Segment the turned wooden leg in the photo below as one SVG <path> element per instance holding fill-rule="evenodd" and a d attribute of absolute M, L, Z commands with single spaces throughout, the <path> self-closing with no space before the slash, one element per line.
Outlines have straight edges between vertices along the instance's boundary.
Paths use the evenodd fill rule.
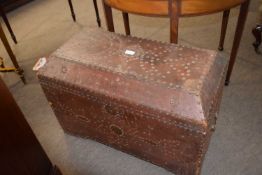
<path fill-rule="evenodd" d="M 76 17 L 74 12 L 73 3 L 72 5 L 72 0 L 68 0 L 69 5 L 71 12 L 72 17 L 74 22 L 76 21 Z"/>
<path fill-rule="evenodd" d="M 26 83 L 25 81 L 24 72 L 23 74 L 23 69 L 21 69 L 13 52 L 11 48 L 5 35 L 1 25 L 0 26 L 0 36 L 2 43 L 3 43 L 5 48 L 7 52 L 10 57 L 13 64 L 16 69 L 16 71 L 19 75 L 21 79 L 24 83 Z"/>
<path fill-rule="evenodd" d="M 93 0 L 95 10 L 97 22 L 98 26 L 101 27 L 101 22 L 98 8 L 97 4 L 97 0 Z"/>
<path fill-rule="evenodd" d="M 103 1 L 104 14 L 105 14 L 106 23 L 108 31 L 113 32 L 115 31 L 114 27 L 113 20 L 112 8 L 109 6 Z"/>
<path fill-rule="evenodd" d="M 250 3 L 250 0 L 247 0 L 241 5 L 240 12 L 238 20 L 237 26 L 233 43 L 233 45 L 230 58 L 228 70 L 226 78 L 226 80 L 225 84 L 228 85 L 230 81 L 230 79 L 235 62 L 240 43 L 244 28 L 248 12 L 248 8 Z"/>
<path fill-rule="evenodd" d="M 5 12 L 3 8 L 0 6 L 0 12 L 4 22 L 5 23 L 10 34 L 15 44 L 17 44 L 17 41 L 14 33 L 9 22 Z"/>
<path fill-rule="evenodd" d="M 125 29 L 126 35 L 130 35 L 130 28 L 129 21 L 129 17 L 128 13 L 124 12 L 122 14 L 124 22 Z"/>
<path fill-rule="evenodd" d="M 262 41 L 261 35 L 262 31 L 262 23 L 261 25 L 257 25 L 252 31 L 253 34 L 256 40 L 253 44 L 254 47 L 256 52 L 258 53 L 258 49 Z"/>
<path fill-rule="evenodd" d="M 224 42 L 226 34 L 228 22 L 230 11 L 231 10 L 227 10 L 223 12 L 223 16 L 222 23 L 221 33 L 219 45 L 218 50 L 223 51 L 224 49 Z"/>
<path fill-rule="evenodd" d="M 170 24 L 170 42 L 173 43 L 177 43 L 178 41 L 178 29 L 179 19 L 180 9 L 181 1 L 179 0 L 169 0 L 169 8 Z"/>

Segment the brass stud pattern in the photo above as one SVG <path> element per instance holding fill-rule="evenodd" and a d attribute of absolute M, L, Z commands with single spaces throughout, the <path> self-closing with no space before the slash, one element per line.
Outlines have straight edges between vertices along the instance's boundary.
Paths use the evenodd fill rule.
<path fill-rule="evenodd" d="M 130 37 L 123 39 L 126 36 L 111 34 L 104 35 L 102 31 L 100 35 L 84 37 L 81 35 L 71 41 L 53 54 L 56 57 L 63 58 L 65 65 L 69 62 L 76 62 L 85 66 L 107 72 L 119 75 L 118 77 L 125 77 L 149 83 L 155 86 L 161 86 L 172 89 L 182 89 L 196 96 L 200 106 L 201 104 L 200 94 L 206 77 L 210 71 L 210 66 L 216 56 L 215 52 L 186 46 L 180 46 Z M 137 125 L 141 119 L 149 120 L 153 120 L 168 127 L 173 127 L 184 130 L 187 134 L 180 137 L 193 137 L 201 142 L 198 151 L 198 163 L 200 164 L 206 149 L 205 149 L 210 132 L 206 131 L 201 131 L 186 123 L 173 120 L 170 113 L 150 109 L 152 113 L 146 112 L 147 110 L 140 111 L 135 108 L 130 108 L 131 104 L 127 104 L 123 105 L 119 100 L 113 98 L 116 92 L 110 93 L 103 89 L 99 89 L 104 96 L 102 100 L 94 91 L 87 91 L 86 89 L 58 80 L 54 77 L 50 78 L 45 77 L 41 77 L 40 82 L 48 95 L 53 91 L 70 94 L 74 96 L 73 98 L 81 97 L 87 99 L 93 103 L 97 103 L 103 106 L 109 105 L 116 108 L 116 112 L 111 114 L 119 121 L 128 122 L 128 126 L 133 126 L 133 130 L 131 129 L 125 132 L 135 137 L 134 143 L 139 146 L 149 143 L 152 147 L 147 151 L 153 151 L 154 147 L 161 149 L 166 156 L 174 157 L 178 154 L 185 155 L 190 159 L 190 155 L 186 155 L 187 151 L 191 149 L 189 145 L 179 152 L 176 150 L 184 145 L 173 139 L 147 140 L 146 138 L 154 133 L 154 127 L 148 127 L 147 130 L 140 133 L 143 137 L 137 135 Z M 107 126 L 113 125 L 104 118 L 97 120 L 84 120 L 87 116 L 77 113 L 68 106 L 62 103 L 52 105 L 53 109 L 58 112 L 64 112 L 69 114 L 78 120 L 87 124 L 93 122 L 102 133 L 108 133 Z M 127 89 L 130 85 L 127 81 L 123 81 L 119 78 L 113 80 L 99 75 L 98 79 L 103 79 L 113 88 L 117 85 Z M 126 147 L 130 144 L 128 140 L 123 137 L 112 136 L 111 143 L 106 144 L 118 144 L 120 149 Z M 218 111 L 212 111 L 213 109 L 218 110 L 219 101 L 215 96 L 211 103 L 209 118 Z M 64 74 L 64 79 L 66 79 L 66 75 L 69 71 L 66 66 L 62 66 L 60 73 Z M 189 80 L 194 80 L 198 83 L 193 87 L 189 87 L 185 85 Z M 135 55 L 126 55 L 125 50 L 130 50 L 135 51 Z M 101 82 L 94 80 L 94 86 L 99 87 Z M 175 103 L 175 97 L 171 97 L 170 104 Z M 124 114 L 127 113 L 133 116 L 132 120 Z M 145 91 L 149 96 L 151 92 Z M 218 98 L 222 94 L 217 94 Z M 110 99 L 112 100 L 104 100 L 104 98 Z M 102 49 L 100 45 L 104 45 Z"/>
<path fill-rule="evenodd" d="M 87 66 L 117 74 L 123 75 L 147 82 L 150 82 L 154 85 L 159 85 L 174 89 L 181 88 L 191 93 L 195 93 L 201 89 L 203 81 L 200 77 L 205 77 L 209 70 L 205 65 L 209 65 L 213 60 L 207 58 L 214 58 L 216 54 L 212 51 L 186 46 L 181 46 L 142 39 L 134 37 L 127 37 L 121 35 L 101 32 L 98 39 L 96 35 L 89 36 L 79 35 L 55 52 L 56 57 L 63 58 L 67 61 L 73 61 Z M 187 80 L 193 80 L 191 79 L 200 80 L 198 85 L 193 89 L 188 89 L 187 87 L 183 86 Z M 125 50 L 131 50 L 136 53 L 133 55 L 126 55 Z"/>

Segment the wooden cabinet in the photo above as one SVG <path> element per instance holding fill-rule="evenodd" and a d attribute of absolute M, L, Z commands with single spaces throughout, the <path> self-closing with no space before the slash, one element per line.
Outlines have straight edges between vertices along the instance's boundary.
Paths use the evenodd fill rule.
<path fill-rule="evenodd" d="M 3 175 L 62 175 L 58 169 L 54 166 L 53 166 L 34 134 L 15 101 L 0 77 L 0 174 Z"/>

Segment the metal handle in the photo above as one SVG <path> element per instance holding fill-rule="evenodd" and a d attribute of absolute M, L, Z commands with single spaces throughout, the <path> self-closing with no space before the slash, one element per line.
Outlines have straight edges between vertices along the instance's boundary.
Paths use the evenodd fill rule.
<path fill-rule="evenodd" d="M 117 135 L 121 136 L 125 135 L 124 134 L 123 130 L 118 126 L 113 124 L 111 125 L 110 126 L 111 131 Z"/>

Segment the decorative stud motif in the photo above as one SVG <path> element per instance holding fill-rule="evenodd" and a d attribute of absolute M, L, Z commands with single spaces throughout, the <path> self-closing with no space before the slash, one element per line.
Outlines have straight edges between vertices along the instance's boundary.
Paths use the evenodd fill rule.
<path fill-rule="evenodd" d="M 168 88 L 176 88 L 178 84 L 182 88 L 186 88 L 182 85 L 188 80 L 197 79 L 201 76 L 205 76 L 208 71 L 202 69 L 203 65 L 208 64 L 214 60 L 207 58 L 213 58 L 209 55 L 214 55 L 212 51 L 184 46 L 180 46 L 163 43 L 130 37 L 126 41 L 124 38 L 125 36 L 100 32 L 99 38 L 93 35 L 89 36 L 84 33 L 80 34 L 61 48 L 57 50 L 54 54 L 56 57 L 63 58 L 68 61 L 75 61 L 90 67 L 95 67 L 102 70 L 118 74 L 122 74 L 140 80 L 151 82 L 157 85 L 162 85 Z M 124 51 L 129 50 L 136 52 L 134 55 L 126 55 Z M 196 92 L 196 90 L 192 91 L 192 89 L 183 89 L 191 92 Z M 201 88 L 202 84 L 200 86 L 196 86 L 197 89 Z"/>
<path fill-rule="evenodd" d="M 100 141 L 99 133 L 107 136 L 108 140 L 107 144 L 112 145 L 124 150 L 132 145 L 140 148 L 148 147 L 140 156 L 148 161 L 154 163 L 154 161 L 150 161 L 147 156 L 156 152 L 173 161 L 176 156 L 183 157 L 182 164 L 191 168 L 200 165 L 207 146 L 211 131 L 197 126 L 186 120 L 181 120 L 182 116 L 167 110 L 152 109 L 143 104 L 149 103 L 143 98 L 139 104 L 128 100 L 124 102 L 119 98 L 115 98 L 119 89 L 115 88 L 120 86 L 125 94 L 133 87 L 131 83 L 134 80 L 140 81 L 144 83 L 163 88 L 186 92 L 195 97 L 198 105 L 201 106 L 206 95 L 203 91 L 207 77 L 213 72 L 211 71 L 216 54 L 214 52 L 202 49 L 163 43 L 130 37 L 119 35 L 104 33 L 89 36 L 84 32 L 74 38 L 53 54 L 50 58 L 54 62 L 59 59 L 59 70 L 52 69 L 52 76 L 39 75 L 40 82 L 58 118 L 68 117 L 80 126 L 84 126 L 87 130 L 91 128 L 95 129 L 98 134 L 92 136 L 93 139 Z M 211 127 L 214 122 L 213 118 L 217 115 L 223 84 L 221 81 L 219 86 L 214 88 L 214 92 L 218 93 L 210 100 L 210 106 L 206 107 L 207 124 Z M 71 63 L 73 62 L 87 67 L 91 70 L 101 71 L 101 74 L 87 76 L 83 79 L 76 77 L 73 82 L 68 83 L 67 78 L 68 74 L 72 80 L 70 71 L 75 68 Z M 160 138 L 156 133 L 156 127 L 151 125 L 141 124 L 146 123 L 155 123 L 165 129 L 170 129 L 174 133 L 178 132 L 182 135 L 167 135 Z M 62 99 L 65 94 L 72 102 L 85 101 L 88 107 L 79 105 L 77 109 L 72 107 Z M 176 97 L 170 94 L 170 99 L 167 103 L 174 105 L 179 102 Z M 89 89 L 77 85 L 84 85 L 87 81 L 92 82 Z M 157 92 L 152 92 L 145 88 L 144 92 L 148 97 Z M 133 55 L 124 54 L 126 50 L 134 51 Z M 107 88 L 102 88 L 106 86 L 116 90 L 109 92 Z M 194 140 L 195 146 L 188 143 L 189 140 Z M 76 73 L 80 75 L 82 71 L 76 70 Z M 44 72 L 48 69 L 44 68 L 40 71 Z M 224 77 L 225 71 L 219 76 Z M 181 166 L 178 171 L 184 171 Z M 191 152 L 198 152 L 193 156 Z M 168 167 L 169 161 L 164 163 Z M 79 65 L 75 67 L 79 70 Z M 102 76 L 106 74 L 111 76 Z"/>

